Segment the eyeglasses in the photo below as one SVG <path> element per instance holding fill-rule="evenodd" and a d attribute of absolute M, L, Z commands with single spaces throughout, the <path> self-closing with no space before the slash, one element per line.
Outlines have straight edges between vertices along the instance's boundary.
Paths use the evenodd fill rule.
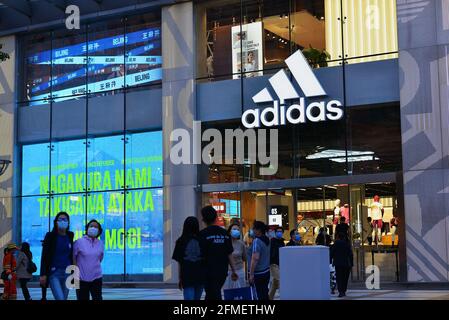
<path fill-rule="evenodd" d="M 58 218 L 57 222 L 58 221 L 62 221 L 60 222 L 64 221 L 66 222 L 69 220 L 66 218 Z"/>

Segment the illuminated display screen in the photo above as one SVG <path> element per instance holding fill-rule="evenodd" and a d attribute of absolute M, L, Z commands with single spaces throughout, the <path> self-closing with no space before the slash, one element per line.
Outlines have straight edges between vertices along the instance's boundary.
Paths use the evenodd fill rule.
<path fill-rule="evenodd" d="M 88 42 L 82 41 L 83 37 L 72 40 L 79 43 L 54 48 L 53 50 L 40 50 L 28 55 L 26 61 L 29 69 L 38 68 L 45 71 L 34 73 L 28 81 L 27 95 L 29 100 L 33 100 L 29 105 L 37 105 L 47 103 L 45 99 L 53 98 L 55 102 L 73 99 L 73 96 L 87 93 L 97 93 L 132 86 L 147 84 L 162 79 L 161 34 L 160 26 L 128 33 L 112 36 L 102 36 L 97 39 Z M 51 72 L 44 66 L 52 65 Z"/>
<path fill-rule="evenodd" d="M 103 232 L 101 239 L 105 245 L 105 257 L 102 265 L 104 274 L 124 274 L 126 265 L 126 274 L 163 274 L 163 202 L 162 179 L 162 134 L 160 131 L 127 135 L 126 150 L 126 164 L 124 160 L 124 147 L 123 136 L 102 137 L 88 140 L 87 155 L 88 170 L 86 175 L 86 149 L 85 140 L 75 140 L 53 143 L 49 152 L 48 144 L 23 145 L 22 181 L 22 240 L 30 243 L 35 262 L 39 267 L 42 249 L 41 241 L 52 226 L 54 216 L 62 210 L 70 214 L 70 228 L 75 234 L 75 240 L 84 234 L 86 222 L 94 218 L 102 224 Z M 49 186 L 54 195 L 49 198 L 46 194 Z M 121 190 L 125 183 L 131 190 Z M 50 169 L 49 162 L 50 154 L 52 160 Z M 85 194 L 84 189 L 91 191 Z"/>

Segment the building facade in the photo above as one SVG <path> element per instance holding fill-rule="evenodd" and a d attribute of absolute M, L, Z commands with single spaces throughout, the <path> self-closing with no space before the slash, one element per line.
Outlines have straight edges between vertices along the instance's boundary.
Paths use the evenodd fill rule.
<path fill-rule="evenodd" d="M 238 220 L 246 234 L 255 219 L 284 227 L 286 239 L 293 228 L 301 235 L 304 245 L 311 245 L 322 226 L 333 234 L 335 214 L 348 216 L 356 261 L 351 280 L 365 281 L 367 265 L 379 265 L 382 281 L 421 282 L 449 282 L 448 158 L 447 154 L 449 101 L 449 1 L 365 0 L 312 0 L 104 1 L 72 1 L 81 11 L 80 29 L 66 29 L 64 8 L 48 1 L 18 1 L 0 6 L 0 45 L 10 58 L 0 64 L 0 160 L 12 161 L 0 180 L 0 247 L 11 241 L 29 241 L 38 263 L 43 236 L 52 228 L 54 215 L 60 211 L 69 212 L 76 237 L 83 235 L 85 222 L 96 218 L 104 227 L 105 258 L 103 266 L 106 281 L 151 281 L 173 283 L 177 281 L 177 267 L 170 258 L 185 217 L 197 215 L 202 205 L 216 206 L 223 228 Z M 277 129 L 265 137 L 257 136 L 267 150 L 277 145 L 269 155 L 272 162 L 255 157 L 249 144 L 240 158 L 237 153 L 228 157 L 224 149 L 208 149 L 211 131 L 225 138 L 237 129 L 247 130 L 245 123 L 255 123 L 275 105 L 278 114 L 270 113 L 256 130 Z M 371 232 L 367 217 L 374 217 L 373 198 L 378 195 L 384 208 L 378 245 L 369 243 Z M 172 160 L 182 138 L 173 133 L 182 128 L 190 144 L 181 163 Z M 396 216 L 399 222 L 396 234 L 390 220 Z M 200 157 L 218 160 L 202 163 Z"/>

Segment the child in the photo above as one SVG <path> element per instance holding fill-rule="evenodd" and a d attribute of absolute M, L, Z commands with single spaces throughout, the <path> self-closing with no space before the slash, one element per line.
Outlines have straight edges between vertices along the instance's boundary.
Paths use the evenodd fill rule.
<path fill-rule="evenodd" d="M 16 245 L 10 242 L 5 250 L 5 254 L 3 258 L 3 270 L 7 276 L 7 279 L 4 279 L 4 292 L 2 296 L 2 300 L 16 300 L 17 296 L 16 283 L 16 260 L 14 256 L 15 251 L 18 249 Z"/>

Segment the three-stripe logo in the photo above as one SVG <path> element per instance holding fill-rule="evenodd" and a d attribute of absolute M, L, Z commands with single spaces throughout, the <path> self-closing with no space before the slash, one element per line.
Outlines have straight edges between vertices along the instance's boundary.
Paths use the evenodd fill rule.
<path fill-rule="evenodd" d="M 294 78 L 303 92 L 305 97 L 301 97 L 297 91 L 284 70 L 281 70 L 272 76 L 268 80 L 278 99 L 274 99 L 268 88 L 264 88 L 252 97 L 255 104 L 272 102 L 274 107 L 268 107 L 261 111 L 258 109 L 250 109 L 245 111 L 242 116 L 242 122 L 245 127 L 250 128 L 258 128 L 261 124 L 267 127 L 284 125 L 288 122 L 293 124 L 304 123 L 306 119 L 312 122 L 316 122 L 328 120 L 340 120 L 343 116 L 342 103 L 337 100 L 332 100 L 326 103 L 325 101 L 316 101 L 306 106 L 305 102 L 305 98 L 313 98 L 325 96 L 327 95 L 302 52 L 299 50 L 285 60 L 285 62 Z M 287 108 L 284 103 L 288 100 L 299 100 L 299 103 L 291 105 Z M 251 116 L 252 120 L 247 120 Z"/>

